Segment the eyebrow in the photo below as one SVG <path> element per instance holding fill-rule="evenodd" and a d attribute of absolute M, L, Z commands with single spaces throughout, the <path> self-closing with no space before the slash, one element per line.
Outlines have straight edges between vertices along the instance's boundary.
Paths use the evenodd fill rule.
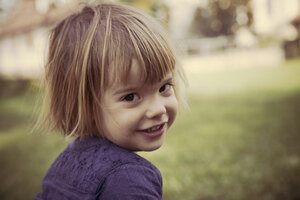
<path fill-rule="evenodd" d="M 173 76 L 172 76 L 168 78 L 167 78 L 161 82 L 167 83 L 168 82 L 172 82 L 173 80 Z"/>
<path fill-rule="evenodd" d="M 139 88 L 143 86 L 133 87 L 128 86 L 130 87 L 125 87 L 121 89 L 114 92 L 113 94 L 115 95 L 119 95 L 125 93 L 129 93 L 133 91 L 135 91 L 139 89 L 141 89 Z M 169 75 L 172 77 L 166 76 L 168 77 L 164 78 L 166 79 L 159 82 L 165 84 L 165 83 L 172 82 L 173 80 L 173 76 Z"/>
<path fill-rule="evenodd" d="M 129 87 L 127 88 L 123 88 L 119 90 L 118 90 L 112 94 L 117 95 L 125 93 L 130 93 L 130 92 L 138 90 L 138 87 Z"/>

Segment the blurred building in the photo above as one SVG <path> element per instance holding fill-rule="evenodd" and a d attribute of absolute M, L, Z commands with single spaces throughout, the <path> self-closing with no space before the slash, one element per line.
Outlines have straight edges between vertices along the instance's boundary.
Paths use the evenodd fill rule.
<path fill-rule="evenodd" d="M 253 26 L 257 34 L 264 36 L 271 36 L 280 43 L 281 43 L 284 51 L 285 58 L 292 58 L 300 56 L 300 19 L 300 0 L 291 0 L 287 1 L 275 0 L 252 0 L 252 4 L 254 13 L 254 22 Z"/>
<path fill-rule="evenodd" d="M 64 0 L 18 0 L 6 22 L 2 26 L 0 30 L 0 73 L 9 76 L 35 78 L 39 76 L 43 70 L 43 64 L 46 54 L 46 47 L 48 36 L 48 31 L 51 26 L 71 12 L 73 3 L 74 5 L 78 1 Z"/>
<path fill-rule="evenodd" d="M 288 25 L 291 20 L 297 16 L 300 12 L 300 0 L 290 0 L 286 1 L 278 0 L 252 0 L 253 14 L 254 19 L 253 24 L 256 33 L 261 34 L 274 34 L 278 33 L 285 34 L 280 29 Z"/>

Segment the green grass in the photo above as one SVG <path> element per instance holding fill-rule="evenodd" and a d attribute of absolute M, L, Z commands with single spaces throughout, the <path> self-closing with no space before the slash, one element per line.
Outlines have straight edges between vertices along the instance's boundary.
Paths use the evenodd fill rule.
<path fill-rule="evenodd" d="M 168 133 L 166 141 L 162 148 L 154 152 L 140 153 L 153 162 L 161 171 L 164 181 L 164 200 L 241 200 L 256 199 L 263 200 L 300 199 L 300 98 L 300 60 L 294 60 L 275 68 L 230 69 L 219 71 L 209 71 L 194 69 L 187 70 L 190 86 L 187 93 L 190 107 L 190 111 L 181 111 L 175 123 Z M 24 95 L 0 99 L 0 164 L 1 168 L 0 199 L 8 200 L 31 199 L 41 188 L 40 183 L 48 167 L 69 141 L 57 135 L 45 135 L 41 133 L 29 134 L 35 117 L 33 113 L 35 101 L 35 94 L 30 92 Z"/>

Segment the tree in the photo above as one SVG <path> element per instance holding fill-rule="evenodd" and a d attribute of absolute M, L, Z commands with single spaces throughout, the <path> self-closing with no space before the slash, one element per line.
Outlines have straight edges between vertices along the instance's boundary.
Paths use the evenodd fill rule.
<path fill-rule="evenodd" d="M 213 37 L 221 35 L 233 35 L 238 28 L 242 26 L 250 26 L 252 23 L 252 13 L 250 4 L 250 0 L 209 0 L 207 6 L 208 7 L 198 7 L 195 12 L 193 21 L 190 28 L 190 33 L 193 35 L 198 35 L 208 37 Z"/>
<path fill-rule="evenodd" d="M 169 8 L 163 1 L 159 0 L 118 0 L 120 1 L 142 10 L 148 13 L 154 17 L 158 20 L 168 29 L 169 23 Z"/>

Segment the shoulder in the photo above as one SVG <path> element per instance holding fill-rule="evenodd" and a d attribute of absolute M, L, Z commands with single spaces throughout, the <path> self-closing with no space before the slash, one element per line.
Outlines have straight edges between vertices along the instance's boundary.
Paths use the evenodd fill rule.
<path fill-rule="evenodd" d="M 110 187 L 112 182 L 117 183 L 120 188 L 125 182 L 127 186 L 129 181 L 143 184 L 147 183 L 162 187 L 162 180 L 160 172 L 153 164 L 144 158 L 132 152 L 114 145 L 112 145 L 103 153 L 95 160 L 97 168 L 95 172 L 97 175 L 99 181 L 103 184 L 100 188 L 100 190 L 106 189 Z"/>
<path fill-rule="evenodd" d="M 125 149 L 119 147 L 113 144 L 106 144 L 108 148 L 104 148 L 101 152 L 99 156 L 95 160 L 95 165 L 94 172 L 95 176 L 99 182 L 99 187 L 96 193 L 99 195 L 99 199 L 105 200 L 106 199 L 112 199 L 116 200 L 120 199 L 125 200 L 133 200 L 137 199 L 154 200 L 162 199 L 162 179 L 161 175 L 159 171 L 152 163 L 140 156 L 132 152 Z"/>
<path fill-rule="evenodd" d="M 153 171 L 157 172 L 160 174 L 157 168 L 150 162 L 144 158 L 128 150 L 121 148 L 114 144 L 106 140 L 101 139 L 97 138 L 94 142 L 90 142 L 90 145 L 85 146 L 81 144 L 82 149 L 77 148 L 81 145 L 76 145 L 76 141 L 68 147 L 65 154 L 68 154 L 73 157 L 73 161 L 78 160 L 77 164 L 83 167 L 85 166 L 89 166 L 88 171 L 92 173 L 96 174 L 98 180 L 104 179 L 107 175 L 113 173 L 117 170 L 121 169 L 125 166 L 133 166 L 146 168 Z"/>
<path fill-rule="evenodd" d="M 43 181 L 43 192 L 48 191 L 44 194 L 54 194 L 55 191 L 71 191 L 72 193 L 87 194 L 91 194 L 96 197 L 103 193 L 106 195 L 111 195 L 115 193 L 116 188 L 122 188 L 122 191 L 129 191 L 127 187 L 129 181 L 136 185 L 143 185 L 149 187 L 151 191 L 155 191 L 156 195 L 161 195 L 162 181 L 159 170 L 150 162 L 136 154 L 121 148 L 105 140 L 97 138 L 81 140 L 77 139 L 68 146 L 65 151 L 63 151 L 49 169 Z M 67 192 L 60 192 L 65 194 Z M 133 192 L 138 192 L 134 190 Z"/>
<path fill-rule="evenodd" d="M 162 199 L 162 179 L 160 173 L 157 168 L 150 167 L 146 165 L 139 163 L 129 163 L 121 165 L 113 170 L 107 175 L 99 192 L 99 199 L 112 199 L 133 200 L 138 199 L 151 200 L 155 200 Z"/>

